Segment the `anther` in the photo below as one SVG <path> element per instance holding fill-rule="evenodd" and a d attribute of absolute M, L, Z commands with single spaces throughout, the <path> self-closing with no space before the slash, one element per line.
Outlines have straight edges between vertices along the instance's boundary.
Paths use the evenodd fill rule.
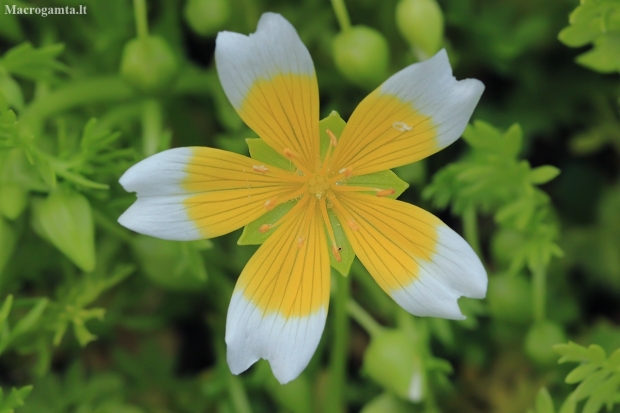
<path fill-rule="evenodd" d="M 353 171 L 353 168 L 349 166 L 350 167 L 343 168 L 338 171 L 340 173 L 338 174 L 343 174 L 346 178 L 350 177 Z"/>
<path fill-rule="evenodd" d="M 269 224 L 264 224 L 259 227 L 259 232 L 261 233 L 265 233 L 270 230 L 272 226 Z"/>
<path fill-rule="evenodd" d="M 298 156 L 295 152 L 288 148 L 285 148 L 283 151 L 284 156 L 288 158 L 289 159 L 297 158 Z"/>
<path fill-rule="evenodd" d="M 269 170 L 268 168 L 263 165 L 253 165 L 253 170 L 256 172 L 263 174 L 267 173 Z"/>
<path fill-rule="evenodd" d="M 338 146 L 337 145 L 337 139 L 336 137 L 330 129 L 326 129 L 326 132 L 330 139 L 330 144 L 334 147 Z"/>
<path fill-rule="evenodd" d="M 392 127 L 396 130 L 400 132 L 402 132 L 409 131 L 413 129 L 413 127 L 404 122 L 398 121 L 397 121 L 393 123 Z"/>
<path fill-rule="evenodd" d="M 305 238 L 300 236 L 298 239 L 297 245 L 299 249 L 300 248 L 304 245 L 305 239 Z"/>
<path fill-rule="evenodd" d="M 354 220 L 349 220 L 347 223 L 347 224 L 352 230 L 357 231 L 359 230 L 359 228 L 355 222 Z"/>
<path fill-rule="evenodd" d="M 394 189 L 387 189 L 385 190 L 381 190 L 376 193 L 376 196 L 379 197 L 383 197 L 387 196 L 392 195 L 396 192 L 395 191 Z"/>
<path fill-rule="evenodd" d="M 339 252 L 340 248 L 339 249 L 336 245 L 332 245 L 332 253 L 333 253 L 335 258 L 337 262 L 341 262 L 342 260 L 341 256 Z"/>
<path fill-rule="evenodd" d="M 276 199 L 274 198 L 272 199 L 270 199 L 265 202 L 264 207 L 268 210 L 269 210 L 273 209 L 276 205 Z"/>

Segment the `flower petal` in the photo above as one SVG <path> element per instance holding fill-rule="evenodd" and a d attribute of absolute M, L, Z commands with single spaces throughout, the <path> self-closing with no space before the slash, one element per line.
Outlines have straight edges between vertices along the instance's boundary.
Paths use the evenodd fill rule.
<path fill-rule="evenodd" d="M 345 193 L 338 196 L 336 212 L 340 220 L 349 224 L 343 226 L 357 256 L 380 286 L 400 305 L 412 314 L 420 316 L 433 316 L 454 319 L 464 318 L 456 301 L 460 297 L 482 298 L 486 295 L 487 275 L 479 259 L 466 241 L 432 214 L 414 206 L 400 201 L 358 193 Z"/>
<path fill-rule="evenodd" d="M 261 16 L 256 33 L 247 36 L 231 32 L 220 32 L 216 40 L 216 50 L 215 55 L 218 74 L 226 95 L 241 117 L 261 138 L 281 155 L 286 148 L 299 155 L 301 163 L 311 170 L 319 159 L 319 139 L 318 132 L 319 108 L 318 87 L 313 63 L 309 53 L 291 24 L 279 14 L 266 13 Z"/>
<path fill-rule="evenodd" d="M 152 156 L 131 167 L 120 179 L 121 185 L 128 191 L 137 193 L 138 199 L 118 220 L 126 227 L 140 233 L 170 240 L 192 240 L 215 237 L 235 230 L 258 218 L 267 211 L 265 204 L 268 200 L 285 199 L 299 187 L 297 183 L 286 178 L 296 179 L 294 175 L 271 166 L 262 165 L 245 156 L 212 148 L 193 147 L 171 149 Z"/>
<path fill-rule="evenodd" d="M 485 87 L 480 81 L 474 79 L 456 80 L 452 75 L 452 71 L 446 52 L 442 50 L 429 60 L 409 66 L 392 76 L 363 100 L 353 113 L 344 130 L 333 156 L 335 170 L 342 168 L 351 167 L 355 176 L 389 169 L 414 162 L 429 156 L 449 145 L 460 137 L 478 102 Z"/>
<path fill-rule="evenodd" d="M 315 202 L 302 199 L 272 236 L 261 246 L 245 267 L 236 285 L 228 312 L 226 329 L 227 357 L 231 371 L 235 374 L 243 372 L 261 357 L 270 362 L 275 377 L 283 384 L 297 377 L 306 366 L 314 353 L 322 335 L 328 308 L 330 273 L 326 236 Z"/>

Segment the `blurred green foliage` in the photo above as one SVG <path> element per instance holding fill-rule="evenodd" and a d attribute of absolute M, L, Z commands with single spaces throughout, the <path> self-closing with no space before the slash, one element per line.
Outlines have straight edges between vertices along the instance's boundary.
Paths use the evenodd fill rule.
<path fill-rule="evenodd" d="M 617 411 L 619 398 L 620 294 L 620 120 L 618 112 L 620 56 L 620 0 L 505 0 L 396 0 L 376 1 L 204 0 L 166 1 L 32 0 L 0 2 L 0 335 L 0 413 L 115 413 L 386 412 L 515 412 L 554 413 Z M 227 307 L 237 275 L 261 241 L 256 226 L 210 241 L 170 242 L 131 233 L 115 222 L 135 198 L 121 189 L 117 179 L 130 166 L 149 155 L 171 147 L 201 145 L 236 151 L 278 165 L 278 156 L 244 125 L 222 92 L 212 59 L 217 31 L 253 32 L 262 11 L 281 12 L 297 28 L 315 63 L 321 94 L 322 124 L 337 133 L 368 91 L 397 71 L 446 47 L 457 78 L 481 78 L 487 89 L 462 140 L 429 159 L 387 173 L 359 178 L 359 185 L 396 188 L 400 198 L 430 209 L 463 235 L 481 256 L 490 276 L 487 300 L 459 300 L 466 321 L 415 318 L 403 312 L 383 293 L 353 255 L 336 225 L 336 236 L 343 244 L 342 263 L 334 263 L 332 308 L 319 349 L 303 375 L 281 387 L 264 361 L 239 377 L 231 375 L 225 361 L 224 327 Z M 86 15 L 18 15 L 5 13 L 5 6 L 74 7 L 87 5 Z M 269 212 L 277 217 L 291 207 L 286 204 Z M 571 371 L 556 362 L 560 362 L 578 364 Z"/>

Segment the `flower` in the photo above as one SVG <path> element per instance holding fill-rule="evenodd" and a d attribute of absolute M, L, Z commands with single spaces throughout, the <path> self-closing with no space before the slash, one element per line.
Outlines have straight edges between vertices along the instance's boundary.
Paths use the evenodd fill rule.
<path fill-rule="evenodd" d="M 480 260 L 464 240 L 432 214 L 394 198 L 396 189 L 353 184 L 355 179 L 423 159 L 454 142 L 461 135 L 485 87 L 475 79 L 455 81 L 445 50 L 427 61 L 409 66 L 392 76 L 361 102 L 350 118 L 339 138 L 330 130 L 327 150 L 320 149 L 318 88 L 312 58 L 290 23 L 278 14 L 266 13 L 259 20 L 257 32 L 248 36 L 229 32 L 219 32 L 216 43 L 216 66 L 225 93 L 241 117 L 275 153 L 288 160 L 274 165 L 233 153 L 207 147 L 175 148 L 152 156 L 131 167 L 119 180 L 126 190 L 137 192 L 137 201 L 118 219 L 121 224 L 140 233 L 171 240 L 193 240 L 220 236 L 256 221 L 274 208 L 286 205 L 292 208 L 279 219 L 262 223 L 257 230 L 270 235 L 245 266 L 237 282 L 228 311 L 226 329 L 227 357 L 231 372 L 239 375 L 260 358 L 268 360 L 277 379 L 284 384 L 301 374 L 315 351 L 326 323 L 330 285 L 330 260 L 341 260 L 335 229 L 343 231 L 358 258 L 386 293 L 413 315 L 463 319 L 456 300 L 461 296 L 484 298 L 488 279 Z"/>

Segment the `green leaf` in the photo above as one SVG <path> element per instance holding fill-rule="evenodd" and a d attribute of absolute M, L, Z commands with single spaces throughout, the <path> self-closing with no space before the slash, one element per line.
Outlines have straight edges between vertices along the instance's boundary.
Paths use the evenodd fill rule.
<path fill-rule="evenodd" d="M 15 220 L 23 211 L 26 208 L 28 199 L 27 200 L 28 193 L 22 186 L 16 183 L 0 183 L 0 214 L 11 220 Z M 0 272 L 1 270 L 1 264 L 0 266 Z"/>
<path fill-rule="evenodd" d="M 60 189 L 52 193 L 44 200 L 38 199 L 33 202 L 33 212 L 32 223 L 35 230 L 41 237 L 49 241 L 65 255 L 84 271 L 89 272 L 95 268 L 94 226 L 91 207 L 87 199 L 78 193 Z"/>
<path fill-rule="evenodd" d="M 588 350 L 589 360 L 593 363 L 602 364 L 606 359 L 606 353 L 604 349 L 600 346 L 595 344 L 588 346 Z"/>
<path fill-rule="evenodd" d="M 536 408 L 536 413 L 555 413 L 555 409 L 550 395 L 547 389 L 543 387 L 539 392 L 537 396 L 535 404 Z"/>
<path fill-rule="evenodd" d="M 49 300 L 46 298 L 41 298 L 33 308 L 16 324 L 11 333 L 11 339 L 14 339 L 19 336 L 27 332 L 32 329 L 41 316 L 45 310 L 48 304 Z"/>
<path fill-rule="evenodd" d="M 3 328 L 2 327 L 6 321 L 11 310 L 13 302 L 13 295 L 8 295 L 5 299 L 3 304 L 1 308 L 0 309 L 0 328 Z"/>
<path fill-rule="evenodd" d="M 0 215 L 0 277 L 5 266 L 8 262 L 12 254 L 16 244 L 16 236 L 14 231 L 11 225 Z"/>
<path fill-rule="evenodd" d="M 24 400 L 31 392 L 34 386 L 30 385 L 29 386 L 25 386 L 18 389 L 13 388 L 11 392 L 6 399 L 2 400 L 2 390 L 0 387 L 0 413 L 13 413 L 15 408 L 20 407 L 24 405 Z"/>
<path fill-rule="evenodd" d="M 575 413 L 577 403 L 575 402 L 571 396 L 569 396 L 565 401 L 560 409 L 558 413 Z"/>
<path fill-rule="evenodd" d="M 612 353 L 608 360 L 608 363 L 609 367 L 614 368 L 620 367 L 620 348 L 618 349 Z"/>
<path fill-rule="evenodd" d="M 594 48 L 591 50 L 578 56 L 575 60 L 580 64 L 594 70 L 605 73 L 610 73 L 620 70 L 620 31 L 616 32 L 610 33 L 597 39 L 594 43 Z"/>
<path fill-rule="evenodd" d="M 566 344 L 558 344 L 553 346 L 553 350 L 557 352 L 561 356 L 562 356 L 558 362 L 560 363 L 569 362 L 576 362 L 590 361 L 589 356 L 588 349 L 573 342 L 570 342 Z"/>
<path fill-rule="evenodd" d="M 132 244 L 133 250 L 144 273 L 151 281 L 167 289 L 179 291 L 195 291 L 205 286 L 207 275 L 205 264 L 200 251 L 210 246 L 200 242 L 184 242 L 163 240 L 144 235 L 139 235 L 134 239 Z"/>
<path fill-rule="evenodd" d="M 567 376 L 565 380 L 566 383 L 571 384 L 577 383 L 583 380 L 592 373 L 597 370 L 600 366 L 590 363 L 586 363 L 588 364 L 583 364 L 577 367 L 570 372 Z"/>
<path fill-rule="evenodd" d="M 529 180 L 534 184 L 540 185 L 548 182 L 552 180 L 560 174 L 560 170 L 554 166 L 546 165 L 534 169 L 529 172 Z"/>
<path fill-rule="evenodd" d="M 574 399 L 577 401 L 584 399 L 592 395 L 600 385 L 604 383 L 611 374 L 611 372 L 607 370 L 601 370 L 591 375 L 584 380 L 576 389 L 573 394 Z"/>
<path fill-rule="evenodd" d="M 296 171 L 295 165 L 289 160 L 272 148 L 260 138 L 247 138 L 246 142 L 249 148 L 250 157 L 258 161 L 263 162 L 267 165 L 275 166 L 284 170 L 292 171 Z"/>
<path fill-rule="evenodd" d="M 55 71 L 61 70 L 65 70 L 65 66 L 61 63 L 56 61 L 56 57 L 64 50 L 64 44 L 56 44 L 36 49 L 29 43 L 22 43 L 6 52 L 0 61 L 0 65 L 9 73 L 17 75 L 33 80 L 49 80 Z"/>

